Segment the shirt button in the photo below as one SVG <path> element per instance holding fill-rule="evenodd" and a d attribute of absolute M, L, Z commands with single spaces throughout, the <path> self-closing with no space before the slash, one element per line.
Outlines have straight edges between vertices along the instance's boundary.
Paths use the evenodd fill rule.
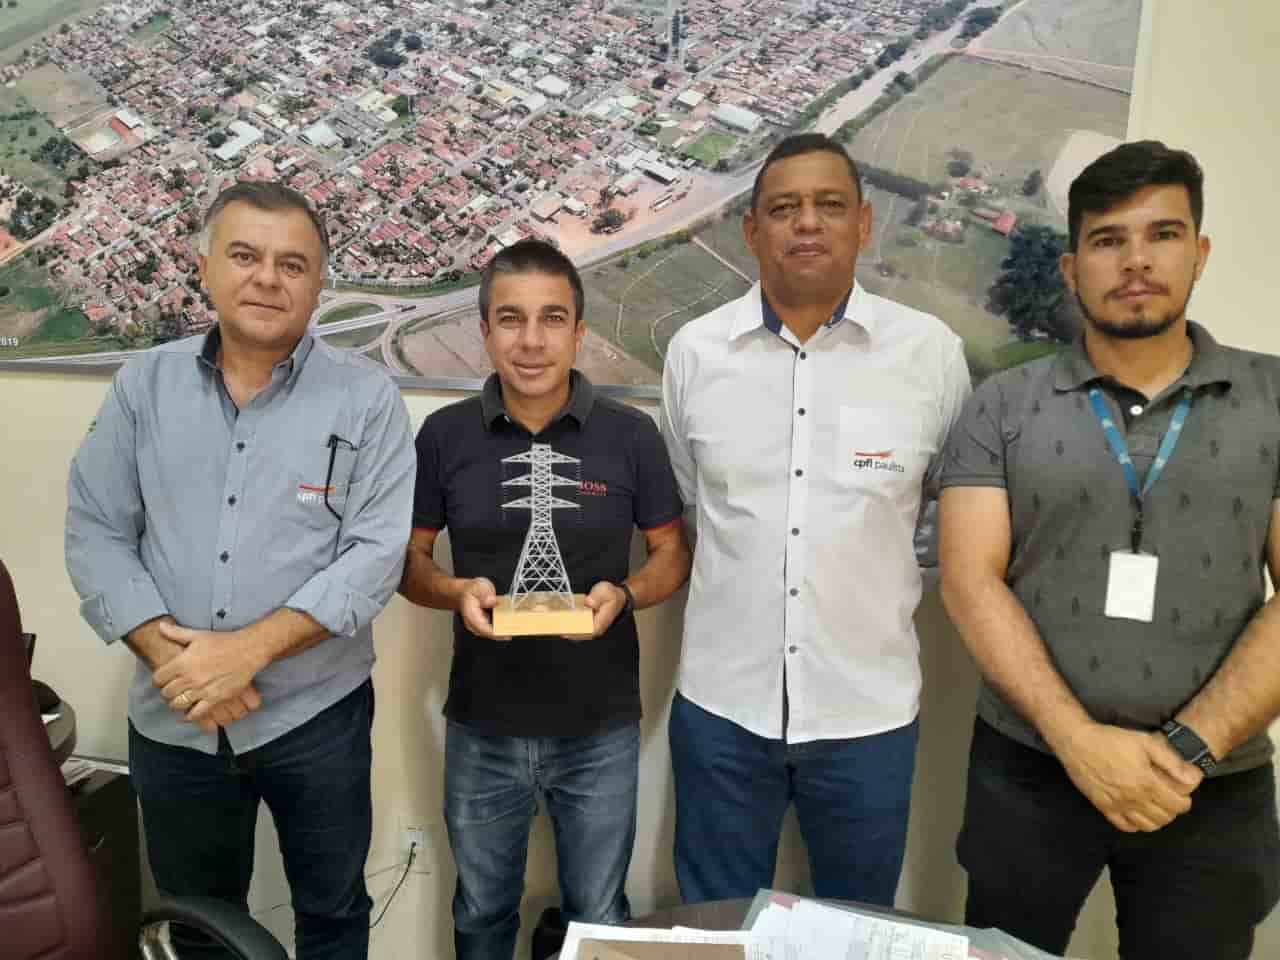
<path fill-rule="evenodd" d="M 237 498 L 234 494 L 228 497 L 227 504 L 234 506 L 237 502 Z"/>
<path fill-rule="evenodd" d="M 789 647 L 789 652 L 793 654 L 797 653 L 798 649 L 797 645 L 793 645 Z"/>
<path fill-rule="evenodd" d="M 230 556 L 228 552 L 225 551 L 220 554 L 219 558 L 221 562 L 225 563 L 229 560 L 229 556 Z"/>
<path fill-rule="evenodd" d="M 805 408 L 802 407 L 798 409 L 798 414 L 802 416 L 806 413 Z"/>
<path fill-rule="evenodd" d="M 803 469 L 796 468 L 795 472 L 795 476 L 799 477 L 803 476 L 804 472 Z"/>
<path fill-rule="evenodd" d="M 245 447 L 245 442 L 236 442 L 236 451 L 243 451 Z"/>
<path fill-rule="evenodd" d="M 225 619 L 226 615 L 225 609 L 219 609 L 215 614 L 218 619 Z"/>
<path fill-rule="evenodd" d="M 1130 407 L 1129 411 L 1132 416 L 1138 416 L 1142 414 L 1144 409 L 1140 404 L 1135 404 Z"/>
<path fill-rule="evenodd" d="M 803 360 L 807 358 L 807 353 L 803 351 L 802 350 L 799 354 L 799 359 Z"/>
<path fill-rule="evenodd" d="M 798 527 L 795 527 L 791 529 L 791 534 L 794 536 L 799 535 L 800 531 Z"/>
<path fill-rule="evenodd" d="M 798 588 L 792 587 L 789 591 L 790 595 L 794 597 L 798 595 Z"/>

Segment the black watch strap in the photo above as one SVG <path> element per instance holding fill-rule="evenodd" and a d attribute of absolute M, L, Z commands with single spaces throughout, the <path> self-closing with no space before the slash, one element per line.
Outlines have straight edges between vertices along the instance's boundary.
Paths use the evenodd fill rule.
<path fill-rule="evenodd" d="M 1170 719 L 1161 728 L 1168 742 L 1183 759 L 1197 766 L 1207 775 L 1216 767 L 1218 761 L 1205 743 L 1193 729 Z"/>
<path fill-rule="evenodd" d="M 623 609 L 618 615 L 621 616 L 633 611 L 635 606 L 634 596 L 630 588 L 626 582 L 620 582 L 616 585 L 622 590 L 625 595 L 625 601 Z"/>

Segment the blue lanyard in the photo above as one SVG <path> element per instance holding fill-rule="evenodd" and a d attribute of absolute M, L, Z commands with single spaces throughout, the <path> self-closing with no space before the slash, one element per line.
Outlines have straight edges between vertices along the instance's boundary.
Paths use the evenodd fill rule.
<path fill-rule="evenodd" d="M 1140 549 L 1143 531 L 1143 501 L 1146 494 L 1154 485 L 1162 474 L 1176 447 L 1192 404 L 1193 392 L 1190 387 L 1184 388 L 1179 404 L 1141 487 L 1126 443 L 1108 409 L 1101 390 L 1095 386 L 1089 390 L 1090 400 L 1108 443 L 1123 470 L 1136 510 L 1131 536 L 1132 551 L 1136 554 Z"/>

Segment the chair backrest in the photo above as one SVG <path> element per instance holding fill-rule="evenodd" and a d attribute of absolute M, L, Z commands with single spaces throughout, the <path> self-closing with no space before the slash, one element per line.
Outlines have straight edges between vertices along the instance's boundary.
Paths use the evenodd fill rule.
<path fill-rule="evenodd" d="M 0 560 L 0 954 L 11 960 L 104 960 L 113 955 L 106 936 L 103 909 L 96 890 L 96 879 L 70 798 L 34 700 L 16 596 L 9 573 Z"/>

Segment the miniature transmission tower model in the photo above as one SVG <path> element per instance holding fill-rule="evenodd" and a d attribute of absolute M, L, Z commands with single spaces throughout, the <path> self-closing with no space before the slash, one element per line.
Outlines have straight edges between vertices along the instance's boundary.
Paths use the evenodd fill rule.
<path fill-rule="evenodd" d="M 504 504 L 503 509 L 526 509 L 531 511 L 531 519 L 508 596 L 501 598 L 493 613 L 494 633 L 499 636 L 544 635 L 589 636 L 592 631 L 592 611 L 584 606 L 585 597 L 573 593 L 559 548 L 553 524 L 553 511 L 560 509 L 578 509 L 576 502 L 556 497 L 555 486 L 578 486 L 578 481 L 555 473 L 554 464 L 579 464 L 578 459 L 554 452 L 549 444 L 534 443 L 528 452 L 505 458 L 504 463 L 529 464 L 529 473 L 504 481 L 503 486 L 527 486 L 529 494 Z"/>

